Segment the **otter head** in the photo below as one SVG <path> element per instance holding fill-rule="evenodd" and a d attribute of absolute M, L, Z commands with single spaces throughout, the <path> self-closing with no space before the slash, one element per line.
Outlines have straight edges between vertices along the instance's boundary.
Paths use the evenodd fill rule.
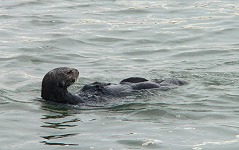
<path fill-rule="evenodd" d="M 67 103 L 67 97 L 69 94 L 68 90 L 67 92 L 67 87 L 68 87 L 74 83 L 77 80 L 79 73 L 77 69 L 64 67 L 59 67 L 61 68 L 56 68 L 48 72 L 44 77 L 42 81 L 42 84 L 41 97 L 46 100 L 64 103 Z"/>

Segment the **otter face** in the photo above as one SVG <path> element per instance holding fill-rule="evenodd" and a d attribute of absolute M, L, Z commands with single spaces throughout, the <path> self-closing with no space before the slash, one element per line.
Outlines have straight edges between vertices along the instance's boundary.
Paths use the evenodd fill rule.
<path fill-rule="evenodd" d="M 67 87 L 68 87 L 74 83 L 77 80 L 79 73 L 77 69 L 64 67 L 59 67 L 61 68 L 56 68 L 48 72 L 44 77 L 42 81 L 42 86 L 41 95 L 43 99 L 60 102 L 64 102 L 65 100 L 64 96 L 68 94 Z"/>
<path fill-rule="evenodd" d="M 56 68 L 50 71 L 46 74 L 44 78 L 48 78 L 48 81 L 52 81 L 54 85 L 55 83 L 59 88 L 66 87 L 66 88 L 73 84 L 77 79 L 79 74 L 78 70 L 73 68 L 61 67 L 60 68 Z"/>

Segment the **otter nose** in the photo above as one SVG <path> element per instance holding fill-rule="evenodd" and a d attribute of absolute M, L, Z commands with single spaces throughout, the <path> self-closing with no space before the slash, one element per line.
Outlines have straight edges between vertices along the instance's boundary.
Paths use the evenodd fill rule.
<path fill-rule="evenodd" d="M 73 68 L 72 71 L 75 76 L 78 77 L 79 73 L 79 71 L 78 70 Z"/>

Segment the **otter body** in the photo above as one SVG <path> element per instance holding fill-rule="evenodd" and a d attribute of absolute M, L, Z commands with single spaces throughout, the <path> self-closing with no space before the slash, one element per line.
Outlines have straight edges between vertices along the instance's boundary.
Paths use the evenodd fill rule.
<path fill-rule="evenodd" d="M 131 77 L 123 80 L 118 84 L 106 83 L 100 82 L 96 82 L 86 85 L 75 94 L 72 94 L 66 89 L 77 80 L 79 73 L 77 69 L 64 67 L 59 67 L 61 68 L 56 68 L 48 72 L 44 77 L 42 83 L 42 89 L 41 94 L 42 98 L 46 100 L 51 101 L 62 103 L 75 104 L 84 103 L 87 101 L 96 99 L 98 100 L 110 97 L 115 97 L 126 96 L 135 91 L 146 89 L 152 89 L 167 90 L 172 88 L 176 86 L 179 86 L 187 84 L 187 82 L 176 79 L 157 80 L 159 79 L 150 81 L 144 78 L 138 77 Z"/>

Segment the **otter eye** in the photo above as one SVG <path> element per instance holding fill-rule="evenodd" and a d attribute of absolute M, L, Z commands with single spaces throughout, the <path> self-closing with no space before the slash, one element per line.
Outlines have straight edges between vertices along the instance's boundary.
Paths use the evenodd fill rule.
<path fill-rule="evenodd" d="M 59 85 L 57 86 L 61 87 L 65 87 L 65 84 L 67 84 L 63 81 L 57 84 Z"/>
<path fill-rule="evenodd" d="M 70 74 L 72 74 L 72 72 L 74 71 L 71 70 L 67 71 L 68 76 Z"/>

